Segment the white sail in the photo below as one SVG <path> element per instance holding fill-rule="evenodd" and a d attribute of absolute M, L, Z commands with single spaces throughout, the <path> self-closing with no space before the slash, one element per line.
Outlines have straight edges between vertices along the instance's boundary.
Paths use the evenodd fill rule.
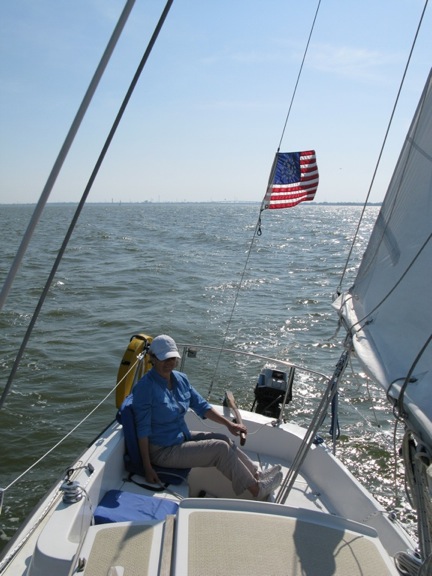
<path fill-rule="evenodd" d="M 387 391 L 388 396 L 403 403 L 403 409 L 410 426 L 424 443 L 432 447 L 432 344 L 430 340 L 432 330 L 432 71 L 428 79 L 373 231 L 354 284 L 348 292 L 341 295 L 335 305 L 339 307 L 341 316 L 353 338 L 354 349 L 365 368 Z"/>

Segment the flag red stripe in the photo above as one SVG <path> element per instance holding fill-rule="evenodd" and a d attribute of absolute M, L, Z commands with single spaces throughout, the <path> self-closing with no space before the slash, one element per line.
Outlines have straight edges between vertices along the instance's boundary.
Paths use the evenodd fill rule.
<path fill-rule="evenodd" d="M 315 193 L 315 191 L 305 191 L 300 190 L 295 192 L 287 194 L 281 194 L 276 197 L 272 199 L 272 202 L 279 202 L 287 200 L 294 199 L 301 197 L 308 196 L 313 196 Z"/>
<path fill-rule="evenodd" d="M 313 188 L 317 189 L 318 183 L 318 179 L 313 179 L 313 180 L 306 182 L 282 185 L 272 186 L 272 194 L 276 194 L 282 192 L 288 192 L 293 190 L 297 190 Z"/>
<path fill-rule="evenodd" d="M 303 202 L 313 200 L 313 196 L 312 198 L 308 196 L 300 197 L 292 200 L 288 200 L 283 202 L 271 202 L 268 206 L 269 209 L 273 209 L 290 208 L 295 206 Z"/>
<path fill-rule="evenodd" d="M 308 165 L 306 168 L 304 167 L 301 168 L 301 175 L 305 174 L 306 173 L 313 173 L 318 174 L 317 166 L 316 165 L 312 166 L 313 165 Z"/>

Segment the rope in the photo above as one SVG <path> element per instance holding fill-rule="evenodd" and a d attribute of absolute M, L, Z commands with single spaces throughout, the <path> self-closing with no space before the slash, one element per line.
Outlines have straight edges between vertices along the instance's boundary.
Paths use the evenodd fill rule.
<path fill-rule="evenodd" d="M 380 163 L 396 110 L 409 66 L 419 33 L 428 3 L 428 0 L 425 0 L 425 2 L 416 31 L 401 80 L 393 108 L 390 117 L 383 141 L 371 181 L 358 223 L 346 261 L 340 280 L 339 284 L 336 290 L 336 294 L 340 295 L 342 291 L 342 284 L 349 264 L 359 231 L 365 212 Z"/>
<path fill-rule="evenodd" d="M 319 429 L 329 406 L 333 398 L 337 393 L 338 385 L 347 365 L 349 356 L 349 350 L 345 350 L 342 354 L 335 368 L 332 378 L 328 381 L 328 385 L 323 395 L 319 405 L 304 436 L 290 469 L 284 479 L 275 502 L 284 504 L 288 497 L 298 475 L 301 467 L 307 455 Z"/>
<path fill-rule="evenodd" d="M 199 425 L 204 427 L 211 431 L 219 430 L 220 425 L 214 423 L 212 424 L 206 420 L 199 418 L 193 410 L 189 413 L 194 416 L 199 423 Z M 247 437 L 251 437 L 260 432 L 263 428 L 268 427 L 274 427 L 276 421 L 271 422 L 266 422 L 258 426 L 254 432 L 248 432 Z"/>
<path fill-rule="evenodd" d="M 48 278 L 25 335 L 11 371 L 10 375 L 0 400 L 0 409 L 1 409 L 12 384 L 14 378 L 32 331 L 56 273 L 80 215 L 100 168 L 118 127 L 145 65 L 172 4 L 173 0 L 168 0 L 164 10 L 155 29 L 126 94 L 93 170 L 71 222 Z"/>

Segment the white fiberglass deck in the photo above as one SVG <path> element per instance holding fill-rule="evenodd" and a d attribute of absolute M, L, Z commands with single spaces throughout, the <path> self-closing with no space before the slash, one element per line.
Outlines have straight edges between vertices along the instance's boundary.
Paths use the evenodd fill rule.
<path fill-rule="evenodd" d="M 339 576 L 383 576 L 397 573 L 384 552 L 374 530 L 350 521 L 305 510 L 298 510 L 273 504 L 247 501 L 188 499 L 181 504 L 177 517 L 169 516 L 166 521 L 153 524 L 133 525 L 128 523 L 91 527 L 80 557 L 85 561 L 83 575 L 104 576 L 109 573 L 133 576 L 179 575 L 184 576 L 262 576 L 266 574 L 285 576 L 303 574 L 310 576 L 334 575 Z"/>

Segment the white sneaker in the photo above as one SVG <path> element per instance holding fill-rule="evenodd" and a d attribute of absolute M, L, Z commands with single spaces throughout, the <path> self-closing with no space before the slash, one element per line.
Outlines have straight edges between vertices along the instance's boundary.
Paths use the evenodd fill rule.
<path fill-rule="evenodd" d="M 278 463 L 277 465 L 271 467 L 264 470 L 259 471 L 257 474 L 258 480 L 263 480 L 266 478 L 275 476 L 277 473 L 281 471 L 281 467 Z"/>
<path fill-rule="evenodd" d="M 258 494 L 256 499 L 263 500 L 266 498 L 275 490 L 279 487 L 283 479 L 283 475 L 281 471 L 279 471 L 273 476 L 267 476 L 266 478 L 258 480 L 259 490 Z"/>

